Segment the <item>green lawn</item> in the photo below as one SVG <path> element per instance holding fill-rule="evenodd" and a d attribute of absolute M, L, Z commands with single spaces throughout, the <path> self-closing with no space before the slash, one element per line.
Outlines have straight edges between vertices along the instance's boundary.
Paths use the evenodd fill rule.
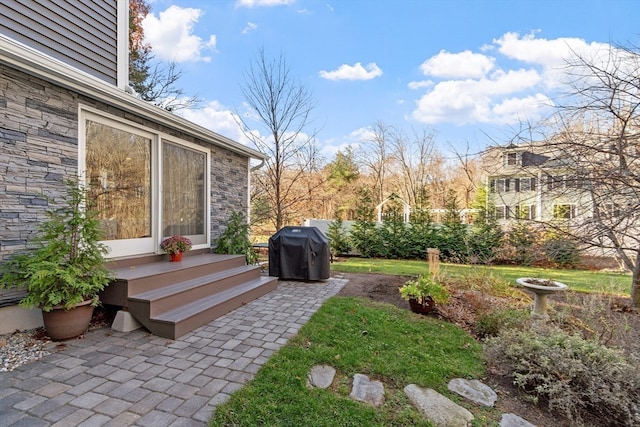
<path fill-rule="evenodd" d="M 476 275 L 492 275 L 509 283 L 515 284 L 515 279 L 521 277 L 536 277 L 545 278 L 562 282 L 568 285 L 569 289 L 588 292 L 607 292 L 626 295 L 630 295 L 631 283 L 631 275 L 627 274 L 584 270 L 556 269 L 516 266 L 493 266 L 471 265 L 448 264 L 440 263 L 440 273 L 444 276 L 448 276 L 461 278 Z M 348 258 L 344 261 L 331 263 L 331 271 L 359 273 L 365 273 L 369 272 L 399 275 L 416 275 L 429 273 L 427 261 L 352 258 Z"/>
<path fill-rule="evenodd" d="M 454 325 L 431 318 L 418 316 L 406 310 L 357 298 L 334 297 L 329 299 L 291 341 L 271 357 L 252 381 L 231 396 L 230 400 L 217 408 L 209 426 L 427 426 L 405 397 L 402 388 L 411 383 L 432 388 L 459 401 L 447 391 L 446 385 L 451 378 L 481 378 L 483 371 L 482 347 L 464 331 Z M 385 403 L 379 408 L 375 409 L 349 398 L 351 378 L 358 372 L 385 383 Z M 332 387 L 326 390 L 306 388 L 307 373 L 315 364 L 329 364 L 338 371 Z M 467 405 L 479 420 L 498 419 L 498 415 L 492 411 Z"/>

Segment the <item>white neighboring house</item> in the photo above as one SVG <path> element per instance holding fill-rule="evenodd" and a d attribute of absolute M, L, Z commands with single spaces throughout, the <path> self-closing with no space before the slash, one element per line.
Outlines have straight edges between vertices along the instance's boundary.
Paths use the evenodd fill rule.
<path fill-rule="evenodd" d="M 483 166 L 487 174 L 486 178 L 488 205 L 494 209 L 496 218 L 502 226 L 507 226 L 517 219 L 530 220 L 539 222 L 566 221 L 570 224 L 572 220 L 584 218 L 592 214 L 593 206 L 589 194 L 583 190 L 586 182 L 585 177 L 577 175 L 568 165 L 566 157 L 560 152 L 551 150 L 542 143 L 523 145 L 494 146 L 488 149 L 483 158 Z"/>

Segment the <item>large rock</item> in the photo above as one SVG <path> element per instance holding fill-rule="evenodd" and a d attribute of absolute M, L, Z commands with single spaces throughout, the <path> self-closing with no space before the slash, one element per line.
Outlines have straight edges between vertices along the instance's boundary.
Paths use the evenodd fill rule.
<path fill-rule="evenodd" d="M 435 427 L 467 427 L 474 417 L 470 412 L 434 390 L 430 389 L 424 389 L 414 384 L 410 384 L 404 388 L 405 394 L 426 420 L 430 421 Z"/>
<path fill-rule="evenodd" d="M 458 378 L 456 379 L 452 379 L 448 384 L 448 389 L 451 391 L 456 393 L 477 404 L 489 407 L 493 407 L 497 399 L 497 394 L 488 386 L 478 380 L 470 380 Z"/>
<path fill-rule="evenodd" d="M 360 374 L 355 374 L 354 376 L 352 390 L 350 394 L 350 397 L 355 400 L 367 403 L 375 407 L 381 406 L 384 401 L 384 387 L 382 383 L 378 381 L 371 381 L 366 375 Z"/>
<path fill-rule="evenodd" d="M 500 427 L 536 427 L 535 425 L 516 415 L 511 413 L 503 414 L 499 424 Z"/>
<path fill-rule="evenodd" d="M 307 387 L 315 387 L 319 388 L 324 389 L 328 388 L 332 383 L 336 373 L 336 371 L 333 367 L 326 365 L 315 365 L 310 371 L 307 378 Z"/>

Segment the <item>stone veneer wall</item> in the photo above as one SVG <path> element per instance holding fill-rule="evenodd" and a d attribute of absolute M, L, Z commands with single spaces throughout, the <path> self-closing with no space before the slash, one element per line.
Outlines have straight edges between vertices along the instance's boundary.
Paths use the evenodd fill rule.
<path fill-rule="evenodd" d="M 78 150 L 78 104 L 87 105 L 115 116 L 208 148 L 211 152 L 211 239 L 213 244 L 223 230 L 225 223 L 233 211 L 247 212 L 248 179 L 248 158 L 203 142 L 162 125 L 125 112 L 7 67 L 0 64 L 0 260 L 5 259 L 12 253 L 26 248 L 38 222 L 45 218 L 45 212 L 50 203 L 43 194 L 55 201 L 64 190 L 64 180 L 77 176 Z"/>

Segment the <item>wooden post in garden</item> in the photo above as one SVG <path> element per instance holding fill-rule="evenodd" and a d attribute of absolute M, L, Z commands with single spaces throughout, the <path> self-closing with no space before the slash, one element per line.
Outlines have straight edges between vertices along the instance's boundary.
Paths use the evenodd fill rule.
<path fill-rule="evenodd" d="M 429 271 L 433 279 L 437 279 L 439 272 L 439 257 L 440 253 L 439 249 L 433 248 L 428 248 L 427 250 L 429 267 Z"/>

